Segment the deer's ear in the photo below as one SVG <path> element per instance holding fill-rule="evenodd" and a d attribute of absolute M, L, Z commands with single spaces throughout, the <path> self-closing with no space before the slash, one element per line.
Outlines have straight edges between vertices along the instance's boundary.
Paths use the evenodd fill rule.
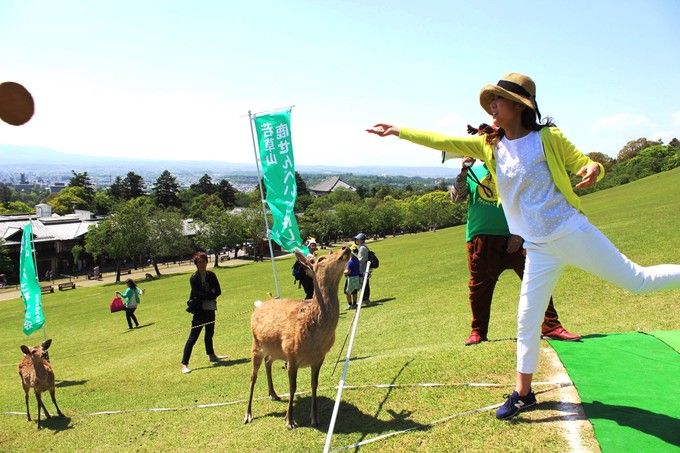
<path fill-rule="evenodd" d="M 41 346 L 43 350 L 47 350 L 50 346 L 52 341 L 51 339 L 48 339 L 44 341 Z"/>
<path fill-rule="evenodd" d="M 312 264 L 305 256 L 304 254 L 303 254 L 297 250 L 295 250 L 294 253 L 298 262 L 300 262 L 303 266 L 311 268 Z"/>
<path fill-rule="evenodd" d="M 30 355 L 30 349 L 25 345 L 21 345 L 20 350 L 25 354 Z"/>

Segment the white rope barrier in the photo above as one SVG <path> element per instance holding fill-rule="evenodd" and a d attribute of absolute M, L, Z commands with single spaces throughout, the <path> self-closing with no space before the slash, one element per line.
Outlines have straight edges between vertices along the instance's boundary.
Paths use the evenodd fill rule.
<path fill-rule="evenodd" d="M 362 306 L 364 293 L 369 276 L 371 262 L 367 260 L 362 286 L 359 297 L 357 308 L 353 322 L 346 356 L 343 368 L 343 372 L 339 383 L 331 419 L 325 440 L 324 453 L 328 453 L 336 421 L 343 389 L 348 370 L 349 363 L 355 335 Z"/>
<path fill-rule="evenodd" d="M 489 383 L 422 383 L 400 384 L 372 384 L 348 386 L 343 386 L 343 390 L 358 390 L 370 388 L 382 389 L 387 388 L 410 388 L 419 387 L 423 388 L 460 387 L 488 387 L 497 388 L 514 386 L 514 383 L 503 384 Z M 231 405 L 247 403 L 247 399 L 241 399 L 225 402 L 206 403 L 202 404 L 172 408 L 150 408 L 109 410 L 99 411 L 75 416 L 84 417 L 146 412 L 157 412 L 178 411 L 229 406 Z M 558 382 L 545 381 L 541 382 L 533 382 L 532 386 L 539 386 L 548 385 L 557 387 L 565 387 L 573 385 L 569 382 Z M 26 416 L 25 412 L 9 411 L 3 411 L 0 415 L 17 415 Z M 305 390 L 294 393 L 299 396 L 311 393 L 311 390 Z M 254 399 L 257 401 L 270 400 L 269 396 Z M 333 389 L 341 389 L 337 386 L 320 389 L 323 391 Z M 288 397 L 289 393 L 279 394 L 283 397 Z"/>
<path fill-rule="evenodd" d="M 357 448 L 361 446 L 379 441 L 394 436 L 412 431 L 419 430 L 449 421 L 455 418 L 466 416 L 489 411 L 497 408 L 503 405 L 505 403 L 498 403 L 453 414 L 433 421 L 426 425 L 413 427 L 402 430 L 387 433 L 371 438 L 335 449 L 333 453 Z M 541 392 L 543 393 L 557 389 L 565 386 L 572 385 L 571 383 L 562 383 L 536 382 L 531 385 L 551 384 L 555 384 L 554 388 Z M 500 385 L 491 384 L 482 386 L 489 387 L 502 386 Z"/>

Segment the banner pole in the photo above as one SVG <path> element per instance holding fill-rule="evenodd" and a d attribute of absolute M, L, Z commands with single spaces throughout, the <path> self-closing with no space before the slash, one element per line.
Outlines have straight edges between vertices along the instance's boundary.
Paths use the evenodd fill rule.
<path fill-rule="evenodd" d="M 266 230 L 266 234 L 270 252 L 270 256 L 276 291 L 276 299 L 280 298 L 280 291 L 276 268 L 275 266 L 273 249 L 269 232 L 269 227 L 266 212 L 266 208 L 262 183 L 262 177 L 260 169 L 260 163 L 258 154 L 253 126 L 253 115 L 249 109 L 248 113 L 251 135 L 257 171 L 259 188 L 263 214 Z"/>
<path fill-rule="evenodd" d="M 365 269 L 364 278 L 359 296 L 357 308 L 352 325 L 350 337 L 346 357 L 343 368 L 343 372 L 339 383 L 335 401 L 329 426 L 327 433 L 323 453 L 329 453 L 331 441 L 338 413 L 341 398 L 348 370 L 354 338 L 363 302 L 363 297 L 369 275 L 371 263 L 372 262 L 368 261 Z"/>

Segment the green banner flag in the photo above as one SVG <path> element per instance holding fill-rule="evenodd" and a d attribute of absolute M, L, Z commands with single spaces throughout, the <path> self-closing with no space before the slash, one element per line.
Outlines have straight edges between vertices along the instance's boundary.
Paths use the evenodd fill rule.
<path fill-rule="evenodd" d="M 26 335 L 29 335 L 43 326 L 45 321 L 42 309 L 41 295 L 42 295 L 36 272 L 34 257 L 32 250 L 32 226 L 29 222 L 23 229 L 22 241 L 20 255 L 20 291 L 24 302 L 25 310 L 25 316 L 23 330 Z"/>
<path fill-rule="evenodd" d="M 309 250 L 303 245 L 294 211 L 297 193 L 291 132 L 290 127 L 290 110 L 287 110 L 254 117 L 260 157 L 263 172 L 263 177 L 266 188 L 266 200 L 273 217 L 273 224 L 269 232 L 270 238 L 276 242 L 285 250 L 291 252 L 297 249 L 307 254 Z"/>

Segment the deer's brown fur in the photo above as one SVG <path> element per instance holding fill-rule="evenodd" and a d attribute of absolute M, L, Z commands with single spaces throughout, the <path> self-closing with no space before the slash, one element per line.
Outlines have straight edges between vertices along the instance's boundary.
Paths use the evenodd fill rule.
<path fill-rule="evenodd" d="M 314 282 L 314 294 L 312 300 L 272 299 L 256 307 L 251 319 L 251 329 L 253 338 L 252 355 L 253 366 L 248 405 L 244 423 L 252 422 L 252 398 L 259 368 L 264 360 L 267 375 L 269 396 L 276 401 L 280 399 L 274 389 L 271 376 L 272 362 L 277 359 L 286 361 L 289 380 L 289 403 L 285 418 L 287 427 L 292 429 L 296 426 L 292 413 L 296 384 L 297 372 L 300 367 L 311 367 L 311 390 L 312 394 L 311 415 L 311 425 L 318 426 L 318 414 L 316 400 L 319 372 L 326 354 L 334 343 L 339 314 L 338 287 L 350 255 L 349 249 L 343 249 L 317 259 L 309 260 L 296 251 L 296 256 Z"/>
<path fill-rule="evenodd" d="M 51 339 L 48 339 L 40 345 L 30 348 L 24 345 L 20 346 L 24 355 L 19 365 L 19 373 L 25 394 L 25 398 L 27 417 L 28 421 L 31 421 L 29 406 L 29 390 L 33 387 L 35 394 L 38 407 L 38 411 L 37 428 L 41 429 L 41 417 L 40 415 L 41 407 L 44 412 L 46 419 L 52 418 L 49 413 L 41 398 L 41 393 L 48 390 L 59 416 L 63 416 L 57 404 L 55 396 L 55 380 L 53 371 L 46 352 L 51 344 Z"/>

